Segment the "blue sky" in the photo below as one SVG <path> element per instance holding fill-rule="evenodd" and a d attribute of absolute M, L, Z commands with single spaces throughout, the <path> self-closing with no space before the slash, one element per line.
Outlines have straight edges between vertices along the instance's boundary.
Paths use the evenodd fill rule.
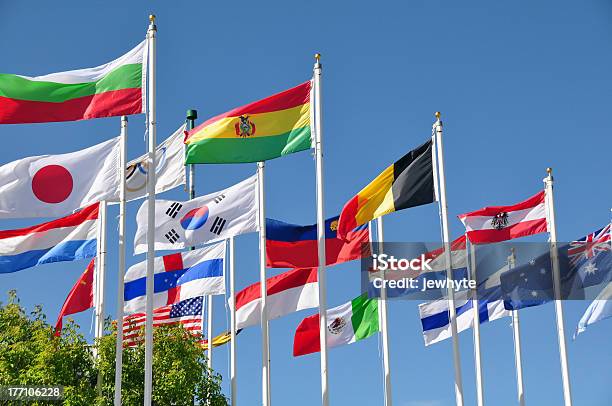
<path fill-rule="evenodd" d="M 612 93 L 612 39 L 612 4 L 606 0 L 496 3 L 479 0 L 465 4 L 447 1 L 378 2 L 272 1 L 255 2 L 71 1 L 55 2 L 0 2 L 0 72 L 34 75 L 98 65 L 121 55 L 144 38 L 149 12 L 158 15 L 158 136 L 161 141 L 183 122 L 187 108 L 196 108 L 202 119 L 303 82 L 311 76 L 314 52 L 322 52 L 324 95 L 325 210 L 328 217 L 338 213 L 345 201 L 388 165 L 430 135 L 434 111 L 441 110 L 445 124 L 445 146 L 449 208 L 453 237 L 463 231 L 455 215 L 487 205 L 512 204 L 541 190 L 546 166 L 553 166 L 559 240 L 573 240 L 599 228 L 609 220 L 612 195 L 610 184 L 610 97 Z M 393 399 L 397 406 L 436 406 L 454 404 L 452 354 L 450 341 L 424 348 L 415 302 L 391 302 L 389 312 Z M 32 155 L 76 151 L 119 134 L 119 117 L 83 122 L 0 126 L 0 164 Z M 563 403 L 553 305 L 548 305 L 521 311 L 526 399 L 531 404 L 557 405 Z M 308 311 L 271 322 L 272 398 L 275 404 L 310 405 L 319 403 L 319 356 L 292 357 L 293 331 L 302 318 L 312 313 Z M 374 337 L 363 342 L 330 351 L 329 365 L 331 404 L 382 405 L 382 374 L 378 339 Z M 608 405 L 611 400 L 612 320 L 595 325 L 567 346 L 575 405 Z M 315 221 L 314 161 L 309 153 L 305 152 L 267 163 L 267 216 L 306 225 Z M 53 322 L 65 297 L 86 262 L 48 265 L 0 277 L 2 300 L 7 290 L 16 288 L 26 308 L 41 303 Z M 502 320 L 483 326 L 482 337 L 486 401 L 497 406 L 515 404 L 516 390 L 510 321 Z M 432 204 L 385 217 L 386 241 L 439 241 L 437 208 Z M 241 405 L 260 403 L 260 330 L 253 326 L 238 337 L 238 399 Z M 255 164 L 197 167 L 197 193 L 204 194 L 219 190 L 254 173 Z M 328 304 L 335 307 L 359 294 L 358 262 L 336 266 L 328 271 Z M 258 279 L 257 235 L 237 238 L 237 288 L 245 287 Z M 110 315 L 115 312 L 117 272 L 116 208 L 110 208 L 107 304 Z M 460 338 L 466 404 L 475 404 L 472 333 L 463 333 Z M 130 158 L 144 153 L 144 115 L 130 117 Z M 578 302 L 565 304 L 568 336 L 572 332 L 588 303 Z M 214 364 L 228 389 L 228 348 L 214 351 Z M 226 309 L 220 296 L 215 301 L 215 331 L 227 329 Z M 128 205 L 128 235 L 132 239 L 138 202 Z M 7 229 L 34 224 L 36 220 L 1 221 L 0 228 Z M 90 338 L 91 311 L 75 317 Z M 184 200 L 187 193 L 178 188 L 164 197 Z M 129 266 L 144 259 L 128 255 Z"/>

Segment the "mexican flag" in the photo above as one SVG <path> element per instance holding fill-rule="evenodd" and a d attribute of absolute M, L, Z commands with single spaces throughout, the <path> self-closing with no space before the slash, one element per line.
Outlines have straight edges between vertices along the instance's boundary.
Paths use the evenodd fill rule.
<path fill-rule="evenodd" d="M 0 74 L 0 124 L 11 124 L 69 121 L 143 113 L 145 107 L 144 98 L 146 75 L 146 40 L 119 58 L 100 66 L 33 77 L 13 74 Z"/>
<path fill-rule="evenodd" d="M 353 343 L 369 337 L 379 331 L 378 302 L 376 298 L 368 299 L 367 294 L 363 294 L 352 301 L 331 309 L 327 310 L 327 348 Z M 320 352 L 319 325 L 319 315 L 315 314 L 304 319 L 299 325 L 295 334 L 293 355 L 298 356 Z"/>

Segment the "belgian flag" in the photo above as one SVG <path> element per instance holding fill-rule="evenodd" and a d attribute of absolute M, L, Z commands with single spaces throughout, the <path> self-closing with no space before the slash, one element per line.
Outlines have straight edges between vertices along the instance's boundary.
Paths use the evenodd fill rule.
<path fill-rule="evenodd" d="M 400 210 L 430 203 L 436 201 L 433 167 L 433 143 L 431 139 L 408 153 L 386 169 L 369 184 L 345 204 L 340 216 L 337 233 L 339 238 L 344 238 L 353 229 L 383 215 Z"/>

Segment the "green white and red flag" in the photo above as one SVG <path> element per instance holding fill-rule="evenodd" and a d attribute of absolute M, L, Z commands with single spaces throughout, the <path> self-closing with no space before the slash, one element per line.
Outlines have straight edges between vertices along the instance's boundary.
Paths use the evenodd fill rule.
<path fill-rule="evenodd" d="M 378 303 L 376 298 L 368 299 L 367 294 L 362 295 L 343 305 L 327 310 L 327 334 L 326 339 L 328 348 L 349 344 L 368 338 L 379 331 Z M 319 313 L 303 319 L 297 328 L 295 333 L 293 355 L 298 356 L 320 352 L 320 330 Z"/>
<path fill-rule="evenodd" d="M 136 114 L 143 113 L 145 107 L 146 51 L 146 40 L 128 52 L 111 62 L 96 67 L 49 74 L 34 77 L 12 74 L 0 74 L 0 124 L 9 124 L 72 121 L 96 118 Z"/>

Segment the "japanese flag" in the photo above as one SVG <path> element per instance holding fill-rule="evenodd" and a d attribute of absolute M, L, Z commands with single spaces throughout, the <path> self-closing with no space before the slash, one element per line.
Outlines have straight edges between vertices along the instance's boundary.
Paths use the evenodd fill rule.
<path fill-rule="evenodd" d="M 7 164 L 0 167 L 0 218 L 23 218 L 63 216 L 102 200 L 110 200 L 118 198 L 120 181 L 120 138 L 114 138 L 105 142 L 80 151 L 58 155 L 47 155 L 24 158 Z"/>

